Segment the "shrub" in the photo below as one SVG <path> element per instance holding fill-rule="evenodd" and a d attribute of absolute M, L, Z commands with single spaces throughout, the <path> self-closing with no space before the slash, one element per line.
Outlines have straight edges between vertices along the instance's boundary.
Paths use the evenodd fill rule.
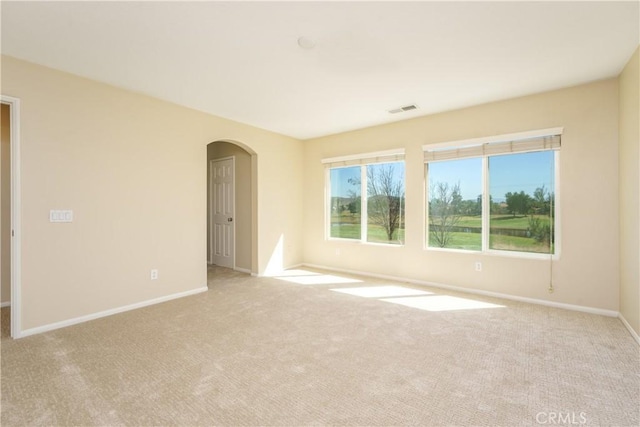
<path fill-rule="evenodd" d="M 530 216 L 528 220 L 528 231 L 530 236 L 540 243 L 549 242 L 550 238 L 550 234 L 551 230 L 549 224 L 543 224 L 542 220 L 538 217 Z"/>

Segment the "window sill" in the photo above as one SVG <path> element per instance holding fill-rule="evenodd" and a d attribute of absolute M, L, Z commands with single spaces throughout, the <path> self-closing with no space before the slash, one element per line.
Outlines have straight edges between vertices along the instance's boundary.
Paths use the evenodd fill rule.
<path fill-rule="evenodd" d="M 375 242 L 368 242 L 357 239 L 339 238 L 330 237 L 325 240 L 331 242 L 336 242 L 354 244 L 365 245 L 370 246 L 393 247 L 404 247 L 406 244 L 381 243 Z"/>
<path fill-rule="evenodd" d="M 424 247 L 425 251 L 454 253 L 471 255 L 470 254 L 485 256 L 494 256 L 499 257 L 514 258 L 538 260 L 547 260 L 551 259 L 556 262 L 560 258 L 559 254 L 552 254 L 534 253 L 511 251 L 489 250 L 475 250 L 443 248 L 429 247 Z"/>

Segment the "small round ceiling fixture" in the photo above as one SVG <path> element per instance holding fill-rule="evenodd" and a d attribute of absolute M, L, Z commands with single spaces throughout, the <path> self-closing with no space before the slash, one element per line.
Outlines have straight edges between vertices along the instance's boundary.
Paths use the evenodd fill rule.
<path fill-rule="evenodd" d="M 315 47 L 315 41 L 307 37 L 303 36 L 302 36 L 298 38 L 297 42 L 300 47 L 307 50 L 312 49 Z"/>

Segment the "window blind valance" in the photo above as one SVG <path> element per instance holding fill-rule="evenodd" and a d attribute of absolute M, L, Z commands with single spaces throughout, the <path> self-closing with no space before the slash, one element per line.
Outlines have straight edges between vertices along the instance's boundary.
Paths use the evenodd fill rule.
<path fill-rule="evenodd" d="M 550 150 L 558 150 L 561 146 L 561 133 L 546 135 L 516 139 L 506 141 L 499 137 L 496 137 L 496 142 L 480 142 L 473 144 L 455 146 L 455 145 L 431 148 L 428 146 L 423 146 L 425 162 L 435 161 L 450 160 L 503 154 Z"/>
<path fill-rule="evenodd" d="M 325 168 L 347 167 L 377 163 L 386 163 L 404 161 L 405 157 L 405 149 L 397 149 L 395 150 L 389 150 L 377 152 L 353 155 L 337 157 L 322 159 L 321 161 Z"/>

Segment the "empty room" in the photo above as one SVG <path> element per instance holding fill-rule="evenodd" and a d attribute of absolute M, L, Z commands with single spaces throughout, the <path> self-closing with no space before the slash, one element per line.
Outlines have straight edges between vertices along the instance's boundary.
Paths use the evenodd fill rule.
<path fill-rule="evenodd" d="M 2 426 L 535 426 L 539 425 L 640 426 L 640 2 L 413 1 L 409 2 L 247 2 L 243 1 L 37 2 L 1 1 L 1 137 L 1 418 Z"/>

